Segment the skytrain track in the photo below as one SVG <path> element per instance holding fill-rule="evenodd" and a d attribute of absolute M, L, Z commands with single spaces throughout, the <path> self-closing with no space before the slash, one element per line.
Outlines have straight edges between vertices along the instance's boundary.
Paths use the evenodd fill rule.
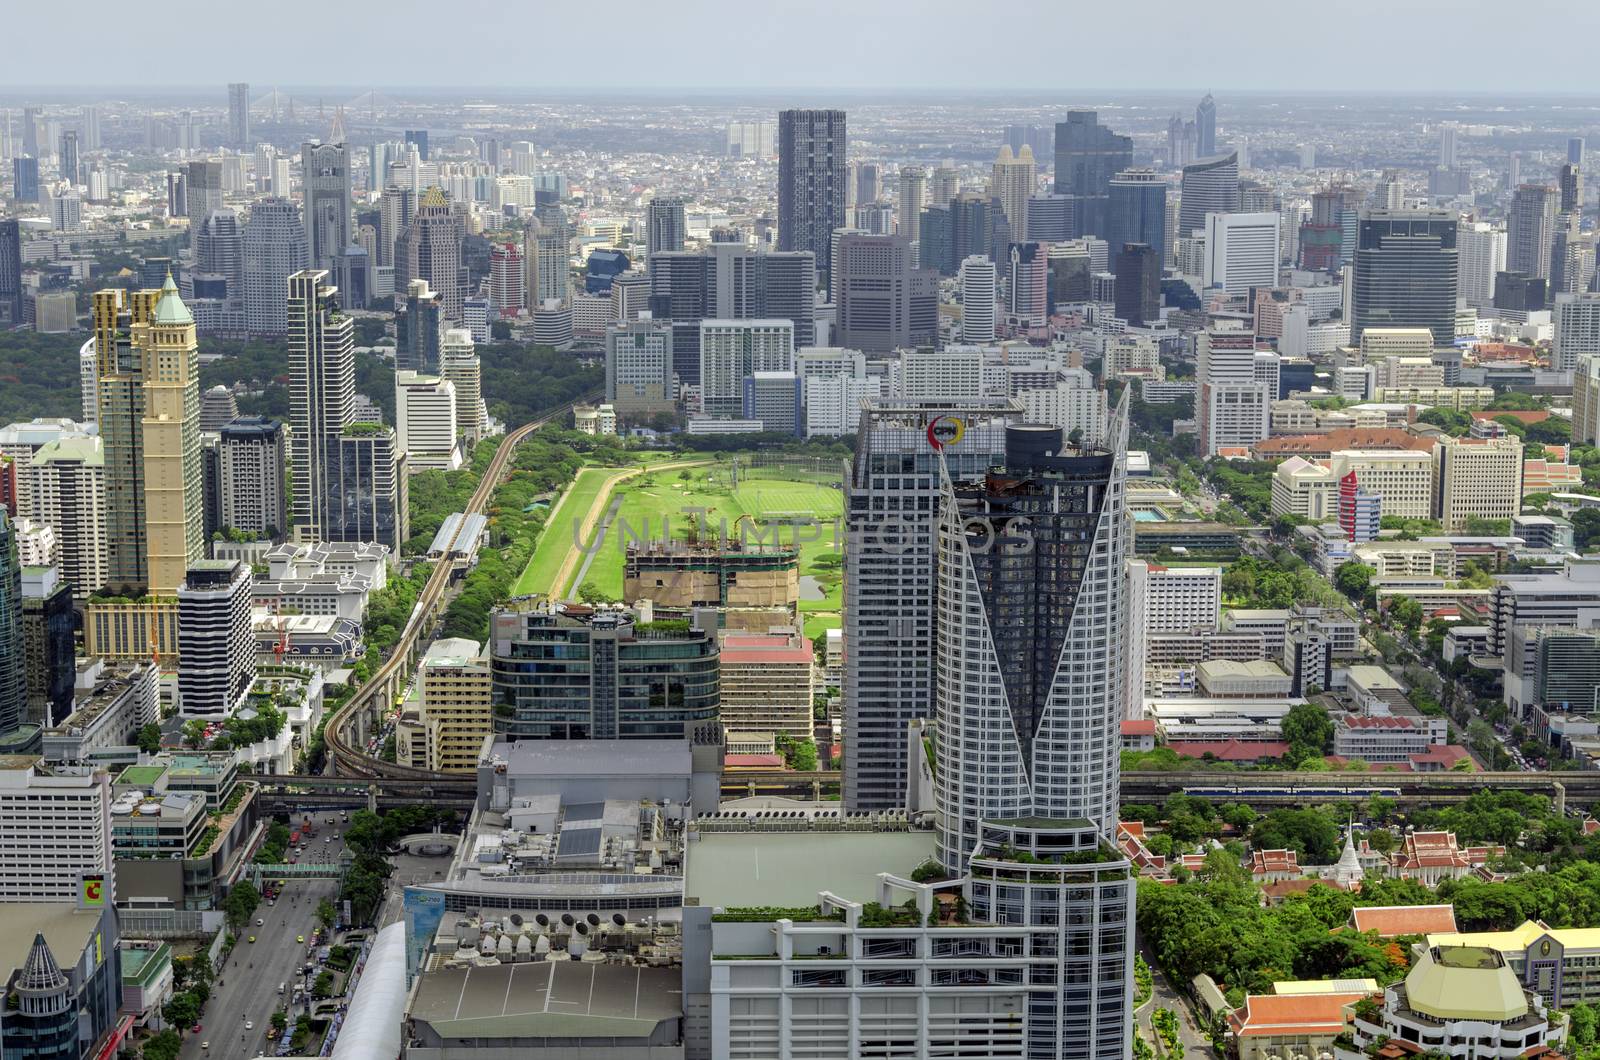
<path fill-rule="evenodd" d="M 340 777 L 448 780 L 450 775 L 388 762 L 365 751 L 359 739 L 352 737 L 358 720 L 365 715 L 382 716 L 375 708 L 374 697 L 385 696 L 393 678 L 405 676 L 413 652 L 424 631 L 432 627 L 436 607 L 450 581 L 454 563 L 447 558 L 436 564 L 394 648 L 370 679 L 329 719 L 323 732 L 330 773 Z M 569 413 L 574 405 L 595 395 L 589 395 L 549 411 L 506 435 L 465 508 L 466 514 L 481 514 L 503 477 L 517 447 L 536 430 Z M 452 539 L 446 558 L 453 552 L 456 542 Z M 386 700 L 377 706 L 386 709 L 389 705 Z"/>

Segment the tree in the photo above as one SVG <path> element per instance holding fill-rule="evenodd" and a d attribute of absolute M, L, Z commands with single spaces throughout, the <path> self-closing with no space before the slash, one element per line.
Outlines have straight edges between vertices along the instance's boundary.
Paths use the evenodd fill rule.
<path fill-rule="evenodd" d="M 198 1020 L 201 1009 L 201 1004 L 193 993 L 186 991 L 175 994 L 163 1010 L 163 1017 L 170 1025 L 180 1028 L 192 1027 Z"/>
<path fill-rule="evenodd" d="M 144 1044 L 141 1051 L 143 1060 L 177 1060 L 182 1048 L 182 1038 L 177 1031 L 170 1027 L 158 1033 Z"/>
<path fill-rule="evenodd" d="M 161 730 L 158 722 L 150 722 L 141 727 L 137 732 L 136 743 L 140 752 L 146 754 L 157 754 L 161 749 Z"/>
<path fill-rule="evenodd" d="M 1340 565 L 1336 570 L 1334 576 L 1334 586 L 1353 600 L 1359 602 L 1364 599 L 1376 570 L 1371 566 L 1354 561 L 1350 561 Z"/>
<path fill-rule="evenodd" d="M 337 911 L 332 901 L 324 897 L 316 907 L 316 918 L 325 930 L 331 928 L 337 918 Z"/>
<path fill-rule="evenodd" d="M 1297 760 L 1321 756 L 1331 750 L 1334 727 L 1326 709 L 1314 703 L 1295 704 L 1280 722 L 1282 734 L 1289 743 L 1291 756 Z"/>
<path fill-rule="evenodd" d="M 242 880 L 230 889 L 224 901 L 223 906 L 227 922 L 235 934 L 248 925 L 260 902 L 260 894 L 254 884 L 247 880 Z"/>
<path fill-rule="evenodd" d="M 1371 848 L 1381 854 L 1387 854 L 1396 848 L 1397 841 L 1393 832 L 1384 828 L 1370 829 L 1365 838 Z"/>
<path fill-rule="evenodd" d="M 191 749 L 196 749 L 200 747 L 205 737 L 206 723 L 201 719 L 196 718 L 184 723 L 182 730 L 183 745 Z"/>
<path fill-rule="evenodd" d="M 1416 417 L 1418 422 L 1438 427 L 1453 436 L 1463 436 L 1470 430 L 1471 418 L 1468 413 L 1437 407 L 1425 410 Z"/>
<path fill-rule="evenodd" d="M 1368 816 L 1373 822 L 1381 824 L 1386 823 L 1393 817 L 1398 808 L 1398 801 L 1389 797 L 1378 795 L 1374 795 L 1369 798 L 1367 809 Z"/>
<path fill-rule="evenodd" d="M 1421 605 L 1415 599 L 1403 596 L 1394 598 L 1391 603 L 1389 609 L 1391 615 L 1398 624 L 1413 634 L 1419 630 L 1423 619 L 1423 611 Z"/>
<path fill-rule="evenodd" d="M 1253 827 L 1250 839 L 1257 849 L 1291 849 L 1296 851 L 1306 864 L 1330 864 L 1338 857 L 1340 842 L 1339 827 L 1322 811 L 1310 808 L 1285 809 L 1273 809 Z"/>

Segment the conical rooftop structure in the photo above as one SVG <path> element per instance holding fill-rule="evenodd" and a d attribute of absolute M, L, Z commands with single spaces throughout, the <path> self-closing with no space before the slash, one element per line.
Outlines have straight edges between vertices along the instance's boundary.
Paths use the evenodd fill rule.
<path fill-rule="evenodd" d="M 42 934 L 37 934 L 16 982 L 16 988 L 22 992 L 36 994 L 51 993 L 65 989 L 68 984 L 68 979 L 59 967 Z"/>
<path fill-rule="evenodd" d="M 156 305 L 153 321 L 156 325 L 171 326 L 185 326 L 194 324 L 192 315 L 183 301 L 169 271 Z"/>

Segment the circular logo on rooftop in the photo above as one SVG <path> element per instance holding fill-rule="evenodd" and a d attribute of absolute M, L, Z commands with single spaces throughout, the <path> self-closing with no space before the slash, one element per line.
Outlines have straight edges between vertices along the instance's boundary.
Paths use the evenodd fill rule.
<path fill-rule="evenodd" d="M 936 450 L 958 443 L 965 434 L 965 425 L 961 419 L 951 416 L 937 416 L 928 424 L 927 435 L 930 446 Z"/>

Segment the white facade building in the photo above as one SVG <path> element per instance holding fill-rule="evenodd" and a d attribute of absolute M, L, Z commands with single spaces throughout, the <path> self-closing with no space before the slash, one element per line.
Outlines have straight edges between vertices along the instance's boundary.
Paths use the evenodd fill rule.
<path fill-rule="evenodd" d="M 1474 308 L 1488 308 L 1492 306 L 1496 274 L 1506 268 L 1507 235 L 1505 229 L 1495 224 L 1480 222 L 1459 222 L 1457 234 L 1458 276 L 1457 296 Z"/>
<path fill-rule="evenodd" d="M 1551 368 L 1556 371 L 1576 371 L 1580 365 L 1580 357 L 1600 355 L 1600 294 L 1588 293 L 1577 295 L 1563 293 L 1557 295 L 1553 311 L 1554 341 L 1551 357 Z"/>
<path fill-rule="evenodd" d="M 35 760 L 7 759 L 0 767 L 0 832 L 7 840 L 0 844 L 0 903 L 78 903 L 85 876 L 103 875 L 106 904 L 114 899 L 110 778 L 103 770 L 60 770 L 46 775 Z"/>
<path fill-rule="evenodd" d="M 397 443 L 408 458 L 407 465 L 411 473 L 432 469 L 453 470 L 461 466 L 461 454 L 456 442 L 456 397 L 454 384 L 446 378 L 401 370 L 395 374 L 396 399 Z"/>
<path fill-rule="evenodd" d="M 962 293 L 962 314 L 961 329 L 962 341 L 966 343 L 989 343 L 995 340 L 997 333 L 998 304 L 996 298 L 997 273 L 994 262 L 984 255 L 972 255 L 963 260 L 960 267 L 959 281 Z"/>
<path fill-rule="evenodd" d="M 740 320 L 717 319 L 700 321 L 700 362 L 702 407 L 709 417 L 737 417 L 742 416 L 744 380 L 756 372 L 791 372 L 795 371 L 794 322 L 786 319 L 762 319 Z"/>
<path fill-rule="evenodd" d="M 1277 287 L 1281 215 L 1272 213 L 1210 213 L 1206 215 L 1203 285 L 1208 288 L 1220 287 L 1230 295 L 1244 295 L 1253 287 Z"/>

